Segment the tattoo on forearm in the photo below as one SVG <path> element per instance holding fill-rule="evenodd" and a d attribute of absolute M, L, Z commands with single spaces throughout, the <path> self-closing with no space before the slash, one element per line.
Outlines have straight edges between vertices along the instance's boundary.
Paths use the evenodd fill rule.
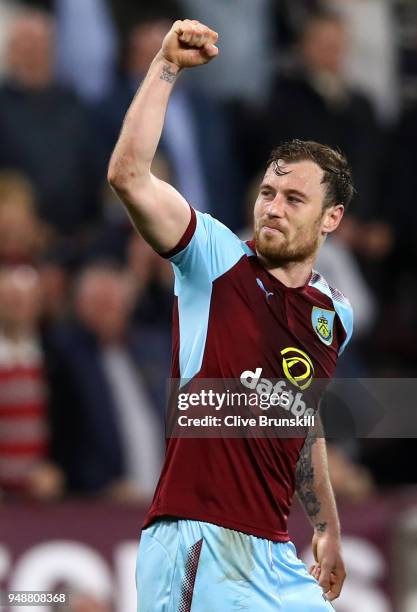
<path fill-rule="evenodd" d="M 321 504 L 318 499 L 315 492 L 314 481 L 315 480 L 314 469 L 312 462 L 312 448 L 317 440 L 315 436 L 309 433 L 306 439 L 299 458 L 295 474 L 296 484 L 296 489 L 301 502 L 310 519 L 314 520 L 319 513 L 321 508 Z"/>
<path fill-rule="evenodd" d="M 160 78 L 160 79 L 165 81 L 169 83 L 173 83 L 175 81 L 177 74 L 176 72 L 171 70 L 171 68 L 168 64 L 164 64 Z"/>
<path fill-rule="evenodd" d="M 314 527 L 317 532 L 324 533 L 326 530 L 327 526 L 327 522 L 318 522 L 320 523 L 316 523 Z"/>

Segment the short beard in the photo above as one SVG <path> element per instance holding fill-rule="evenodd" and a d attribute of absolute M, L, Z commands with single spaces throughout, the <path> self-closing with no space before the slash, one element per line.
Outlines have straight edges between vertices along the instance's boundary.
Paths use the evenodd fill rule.
<path fill-rule="evenodd" d="M 277 246 L 271 241 L 259 238 L 260 231 L 256 229 L 254 238 L 256 250 L 267 262 L 274 267 L 278 267 L 286 265 L 290 263 L 298 263 L 303 262 L 313 257 L 318 250 L 320 245 L 320 234 L 318 229 L 321 221 L 321 216 L 315 223 L 308 236 L 303 240 L 297 240 L 298 244 L 291 247 L 284 243 Z"/>

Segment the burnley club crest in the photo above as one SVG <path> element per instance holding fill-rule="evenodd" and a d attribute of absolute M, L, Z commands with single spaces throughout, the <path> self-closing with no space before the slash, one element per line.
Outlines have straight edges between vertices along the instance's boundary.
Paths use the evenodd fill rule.
<path fill-rule="evenodd" d="M 311 321 L 312 319 L 312 326 L 314 330 L 322 342 L 328 346 L 332 345 L 333 337 L 333 328 L 334 324 L 335 312 L 314 306 L 312 310 Z"/>

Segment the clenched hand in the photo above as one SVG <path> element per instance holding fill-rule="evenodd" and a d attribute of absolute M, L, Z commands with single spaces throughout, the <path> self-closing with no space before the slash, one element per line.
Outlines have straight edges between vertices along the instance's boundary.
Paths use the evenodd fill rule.
<path fill-rule="evenodd" d="M 218 34 L 206 26 L 195 20 L 190 20 L 179 20 L 174 23 L 171 29 L 165 37 L 163 42 L 161 51 L 164 59 L 176 65 L 180 68 L 192 67 L 206 64 L 218 55 L 219 50 L 216 45 L 218 38 Z"/>
<path fill-rule="evenodd" d="M 315 534 L 313 538 L 313 552 L 316 562 L 310 569 L 310 573 L 317 579 L 325 594 L 328 600 L 332 601 L 340 595 L 346 575 L 345 567 L 342 559 L 339 539 L 327 533 L 323 534 Z"/>

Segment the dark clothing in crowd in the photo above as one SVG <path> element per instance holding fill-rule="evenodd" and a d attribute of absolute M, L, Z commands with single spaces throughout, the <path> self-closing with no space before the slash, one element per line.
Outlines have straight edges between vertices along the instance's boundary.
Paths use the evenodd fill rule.
<path fill-rule="evenodd" d="M 415 144 L 417 140 L 417 106 L 404 114 L 390 144 L 387 157 L 384 164 L 381 200 L 381 205 L 395 235 L 394 249 L 385 263 L 383 274 L 385 292 L 381 297 L 382 316 L 379 328 L 385 331 L 377 336 L 377 350 L 381 360 L 390 368 L 389 376 L 415 376 L 417 361 L 416 345 L 417 341 L 417 266 L 417 209 L 415 204 L 417 191 L 417 153 Z"/>
<path fill-rule="evenodd" d="M 151 3 L 143 2 L 138 2 L 135 0 L 106 0 L 108 5 L 111 9 L 117 25 L 122 34 L 127 32 L 133 23 L 141 23 L 154 20 L 158 18 L 174 21 L 178 19 L 185 19 L 184 15 L 180 8 L 179 3 L 174 0 L 155 0 Z"/>
<path fill-rule="evenodd" d="M 408 261 L 411 255 L 414 261 L 417 256 L 417 209 L 415 202 L 417 191 L 417 151 L 416 147 L 417 137 L 417 105 L 404 114 L 397 130 L 386 167 L 385 185 L 390 184 L 389 188 L 384 190 L 386 195 L 388 191 L 388 197 L 385 203 L 387 217 L 393 225 L 397 234 L 399 246 L 409 253 Z M 406 259 L 402 264 L 408 264 Z M 412 266 L 415 270 L 415 265 L 413 261 Z"/>
<path fill-rule="evenodd" d="M 38 194 L 38 203 L 40 215 L 63 234 L 68 234 L 95 216 L 96 210 L 94 159 L 92 153 L 87 114 L 73 93 L 66 89 L 53 85 L 43 90 L 32 91 L 24 89 L 12 83 L 5 83 L 0 89 L 0 167 L 16 168 L 25 173 L 33 182 Z"/>
<path fill-rule="evenodd" d="M 101 349 L 94 336 L 79 324 L 73 324 L 62 328 L 49 338 L 49 365 L 52 394 L 53 453 L 58 464 L 62 466 L 67 476 L 69 490 L 86 494 L 93 494 L 125 476 L 126 468 L 125 445 L 118 421 L 114 394 L 104 366 Z M 169 347 L 166 343 L 166 335 L 143 328 L 138 334 L 130 333 L 124 348 L 138 376 L 143 382 L 149 404 L 153 406 L 161 428 L 161 437 L 169 354 Z"/>
<path fill-rule="evenodd" d="M 363 219 L 372 218 L 376 204 L 377 186 L 377 179 L 381 150 L 380 133 L 372 107 L 366 97 L 355 91 L 345 88 L 334 98 L 326 97 L 307 75 L 301 73 L 289 78 L 283 78 L 276 81 L 270 101 L 265 132 L 269 137 L 268 149 L 274 148 L 280 141 L 296 138 L 317 141 L 340 149 L 347 157 L 352 168 L 357 193 L 352 204 L 352 213 Z"/>

